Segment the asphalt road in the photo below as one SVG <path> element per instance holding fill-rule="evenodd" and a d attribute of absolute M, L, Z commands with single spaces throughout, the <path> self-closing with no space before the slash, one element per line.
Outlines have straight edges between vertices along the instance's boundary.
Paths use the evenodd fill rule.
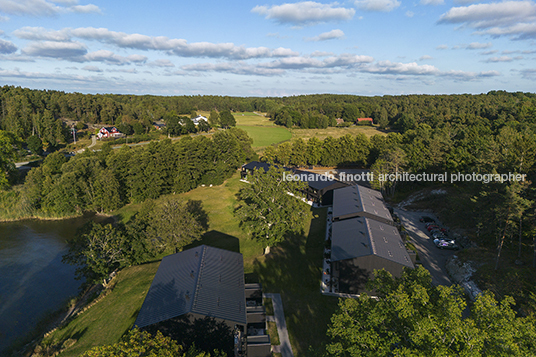
<path fill-rule="evenodd" d="M 420 261 L 425 268 L 431 273 L 432 281 L 435 285 L 446 285 L 448 286 L 453 285 L 446 272 L 445 265 L 448 258 L 456 253 L 455 251 L 438 249 L 433 243 L 433 239 L 431 239 L 423 223 L 419 221 L 421 216 L 428 216 L 433 218 L 441 225 L 435 215 L 427 212 L 409 211 L 394 208 L 394 212 L 399 216 L 403 225 L 408 232 L 412 242 L 417 248 Z"/>

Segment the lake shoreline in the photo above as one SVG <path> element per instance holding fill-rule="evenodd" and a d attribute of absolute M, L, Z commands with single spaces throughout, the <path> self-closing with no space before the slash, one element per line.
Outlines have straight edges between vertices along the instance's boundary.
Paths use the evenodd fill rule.
<path fill-rule="evenodd" d="M 10 223 L 26 221 L 57 221 L 73 219 L 82 218 L 87 218 L 98 217 L 104 219 L 111 218 L 115 215 L 101 213 L 89 212 L 85 212 L 77 215 L 63 216 L 45 216 L 33 215 L 25 216 L 17 218 L 0 218 L 0 223 Z"/>

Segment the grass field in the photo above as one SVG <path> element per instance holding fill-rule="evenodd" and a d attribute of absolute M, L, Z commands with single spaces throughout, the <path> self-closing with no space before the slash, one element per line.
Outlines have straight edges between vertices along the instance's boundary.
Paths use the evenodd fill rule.
<path fill-rule="evenodd" d="M 364 126 L 340 127 L 329 127 L 325 129 L 291 129 L 292 138 L 301 138 L 307 140 L 314 136 L 322 140 L 329 136 L 336 138 L 338 138 L 348 134 L 352 135 L 356 135 L 359 133 L 364 133 L 368 137 L 370 137 L 377 134 L 382 135 L 387 135 L 387 132 L 381 131 L 376 127 L 362 125 Z"/>
<path fill-rule="evenodd" d="M 258 150 L 270 145 L 279 143 L 291 139 L 292 135 L 290 131 L 285 127 L 277 126 L 265 116 L 254 113 L 235 113 L 234 116 L 237 122 L 237 127 L 246 131 L 253 140 L 253 148 Z"/>
<path fill-rule="evenodd" d="M 326 341 L 326 331 L 330 318 L 337 306 L 337 299 L 320 295 L 320 278 L 326 216 L 325 209 L 312 209 L 311 217 L 307 221 L 303 233 L 289 238 L 287 242 L 276 248 L 267 256 L 262 255 L 263 247 L 255 241 L 250 239 L 239 226 L 239 221 L 233 216 L 233 211 L 237 204 L 236 193 L 245 183 L 240 182 L 238 173 L 222 185 L 213 187 L 200 187 L 180 196 L 186 199 L 201 200 L 210 220 L 210 229 L 196 245 L 205 244 L 243 253 L 246 282 L 261 282 L 265 292 L 276 292 L 281 294 L 290 337 L 296 357 L 308 356 L 309 346 L 316 350 L 320 349 Z M 115 287 L 109 295 L 61 329 L 56 331 L 44 340 L 45 344 L 60 344 L 69 339 L 78 340 L 73 346 L 65 350 L 60 356 L 75 356 L 96 345 L 110 344 L 118 341 L 122 334 L 130 328 L 134 322 L 159 263 L 159 261 L 125 269 L 118 274 Z M 126 221 L 137 210 L 139 206 L 128 206 L 115 213 Z"/>

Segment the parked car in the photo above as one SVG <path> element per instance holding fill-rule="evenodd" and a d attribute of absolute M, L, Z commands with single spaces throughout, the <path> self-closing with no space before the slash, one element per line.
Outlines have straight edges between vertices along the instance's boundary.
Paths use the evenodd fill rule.
<path fill-rule="evenodd" d="M 437 225 L 429 225 L 427 228 L 427 229 L 429 232 L 434 229 L 438 229 L 441 228 Z"/>
<path fill-rule="evenodd" d="M 423 223 L 430 222 L 434 222 L 435 224 L 435 220 L 432 218 L 428 216 L 423 216 L 420 218 L 420 222 L 425 222 Z"/>
<path fill-rule="evenodd" d="M 454 240 L 442 239 L 434 239 L 433 243 L 434 243 L 435 246 L 440 249 L 446 249 L 457 250 L 460 248 L 459 247 L 455 242 Z"/>
<path fill-rule="evenodd" d="M 443 233 L 439 231 L 440 232 L 436 232 L 432 233 L 432 237 L 435 239 L 447 239 L 447 238 Z"/>

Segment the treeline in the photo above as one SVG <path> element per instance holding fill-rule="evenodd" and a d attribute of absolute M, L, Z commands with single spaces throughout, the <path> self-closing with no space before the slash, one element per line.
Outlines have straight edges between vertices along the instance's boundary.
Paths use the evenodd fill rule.
<path fill-rule="evenodd" d="M 383 128 L 389 127 L 403 132 L 414 128 L 419 124 L 426 124 L 434 128 L 449 122 L 466 123 L 483 119 L 489 121 L 494 129 L 512 120 L 536 123 L 536 95 L 531 93 L 495 91 L 478 95 L 416 95 L 371 97 L 325 94 L 274 98 L 211 96 L 175 96 L 171 97 L 144 95 L 140 96 L 128 95 L 67 93 L 58 91 L 34 90 L 10 86 L 0 87 L 0 129 L 7 130 L 24 139 L 37 134 L 43 141 L 52 145 L 68 140 L 68 132 L 60 119 L 67 119 L 84 123 L 96 123 L 108 125 L 128 124 L 133 131 L 140 132 L 150 129 L 153 121 L 163 119 L 173 111 L 177 116 L 188 116 L 197 111 L 255 111 L 267 113 L 277 124 L 289 127 L 312 128 L 323 128 L 336 125 L 335 118 L 342 118 L 348 123 L 353 122 L 359 117 L 370 117 Z"/>
<path fill-rule="evenodd" d="M 401 132 L 415 128 L 419 124 L 427 124 L 433 128 L 443 125 L 448 122 L 465 123 L 482 119 L 488 120 L 495 128 L 499 127 L 512 120 L 536 122 L 536 95 L 532 93 L 510 93 L 502 91 L 492 91 L 486 94 L 474 95 L 467 94 L 457 95 L 415 95 L 371 97 L 326 94 L 266 99 L 272 103 L 276 104 L 267 106 L 269 115 L 277 124 L 289 127 L 312 128 L 323 128 L 336 125 L 335 118 L 342 118 L 346 122 L 355 122 L 358 117 L 370 117 L 382 128 L 390 127 Z"/>
<path fill-rule="evenodd" d="M 132 148 L 125 146 L 117 150 L 112 150 L 110 146 L 105 146 L 101 152 L 86 151 L 68 159 L 62 153 L 58 152 L 48 155 L 40 167 L 36 167 L 29 172 L 20 194 L 20 208 L 28 215 L 66 216 L 79 214 L 85 211 L 107 212 L 119 208 L 128 203 L 154 199 L 166 194 L 186 192 L 200 185 L 219 185 L 247 160 L 252 158 L 251 140 L 243 130 L 233 128 L 228 130 L 217 132 L 211 137 L 199 136 L 194 138 L 186 137 L 174 143 L 170 140 L 152 142 L 146 146 Z"/>

